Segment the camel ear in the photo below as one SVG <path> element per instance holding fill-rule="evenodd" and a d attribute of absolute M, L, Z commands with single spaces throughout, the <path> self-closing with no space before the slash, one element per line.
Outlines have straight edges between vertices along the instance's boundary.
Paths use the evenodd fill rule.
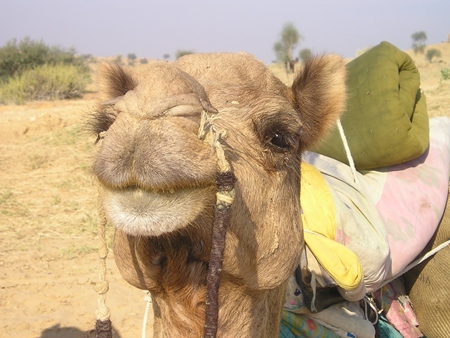
<path fill-rule="evenodd" d="M 137 82 L 129 72 L 116 63 L 111 62 L 109 63 L 104 63 L 99 66 L 98 79 L 99 91 L 99 95 L 101 102 L 115 102 L 119 98 L 126 94 L 128 91 L 132 90 L 137 86 Z"/>
<path fill-rule="evenodd" d="M 312 58 L 306 62 L 305 66 L 294 81 L 291 89 L 293 94 L 294 104 L 300 115 L 303 123 L 302 138 L 302 143 L 303 149 L 309 148 L 323 138 L 330 129 L 336 125 L 336 121 L 344 110 L 346 102 L 346 89 L 345 87 L 346 75 L 345 65 L 342 58 L 336 55 L 326 55 Z"/>

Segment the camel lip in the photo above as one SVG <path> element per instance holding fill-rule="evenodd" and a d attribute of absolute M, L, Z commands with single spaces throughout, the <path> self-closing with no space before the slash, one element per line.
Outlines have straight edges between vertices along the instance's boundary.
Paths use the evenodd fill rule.
<path fill-rule="evenodd" d="M 114 193 L 127 192 L 134 192 L 142 194 L 168 195 L 181 193 L 185 191 L 191 191 L 199 189 L 209 189 L 215 182 L 207 182 L 197 183 L 180 187 L 146 187 L 134 184 L 130 184 L 123 186 L 119 186 L 111 185 L 106 182 L 100 181 L 100 183 L 102 190 L 107 191 Z"/>
<path fill-rule="evenodd" d="M 111 224 L 118 229 L 135 236 L 158 236 L 181 229 L 185 227 L 192 222 L 203 212 L 214 203 L 215 191 L 214 187 L 209 186 L 194 188 L 187 188 L 166 192 L 146 190 L 130 187 L 122 189 L 104 189 L 102 196 L 103 207 L 106 215 Z"/>
<path fill-rule="evenodd" d="M 110 190 L 119 191 L 130 191 L 145 194 L 173 194 L 179 191 L 182 191 L 186 189 L 195 189 L 193 188 L 176 188 L 178 189 L 172 188 L 168 188 L 170 189 L 164 188 L 144 188 L 134 185 L 130 185 L 122 188 L 109 188 Z"/>

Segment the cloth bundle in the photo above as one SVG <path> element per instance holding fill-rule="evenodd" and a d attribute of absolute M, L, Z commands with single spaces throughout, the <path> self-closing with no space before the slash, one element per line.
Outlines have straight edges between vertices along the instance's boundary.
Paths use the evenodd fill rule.
<path fill-rule="evenodd" d="M 402 164 L 378 170 L 353 172 L 349 166 L 326 156 L 306 151 L 303 159 L 301 189 L 302 218 L 304 222 L 308 270 L 317 273 L 317 288 L 325 286 L 333 286 L 340 290 L 341 295 L 350 302 L 339 303 L 318 313 L 312 313 L 305 304 L 302 294 L 294 276 L 290 279 L 285 306 L 285 310 L 311 319 L 342 337 L 352 337 L 339 333 L 355 334 L 349 323 L 353 322 L 358 323 L 355 327 L 366 330 L 359 333 L 358 337 L 369 337 L 373 332 L 367 319 L 361 314 L 349 315 L 349 304 L 362 298 L 366 292 L 376 291 L 388 280 L 401 273 L 407 265 L 415 259 L 433 235 L 443 214 L 446 204 L 450 171 L 450 117 L 438 117 L 430 120 L 430 142 L 428 150 L 417 158 Z M 329 319 L 340 314 L 336 307 L 344 309 L 344 318 L 331 323 Z M 383 323 L 383 329 L 390 330 L 389 323 Z M 304 337 L 321 337 L 312 334 Z M 330 199 L 334 205 L 330 208 Z"/>
<path fill-rule="evenodd" d="M 341 245 L 355 254 L 363 271 L 363 279 L 368 293 L 381 287 L 384 281 L 397 275 L 418 256 L 435 232 L 442 216 L 446 205 L 450 172 L 450 117 L 437 117 L 430 120 L 430 144 L 426 152 L 417 158 L 405 163 L 377 170 L 354 172 L 347 165 L 325 156 L 310 152 L 304 154 L 303 160 L 316 168 L 326 181 L 329 191 L 326 196 L 331 195 L 334 204 L 333 217 L 323 218 L 326 213 L 320 206 L 320 197 L 311 196 L 317 200 L 317 206 L 308 208 L 311 203 L 306 201 L 311 197 L 302 193 L 311 181 L 308 170 L 302 171 L 302 189 L 301 202 L 303 214 L 304 226 L 307 230 L 305 237 L 306 244 L 327 273 L 334 278 L 341 278 L 338 273 L 345 272 L 345 278 L 354 270 L 353 276 L 359 276 L 359 270 L 354 268 L 357 264 L 351 256 L 347 254 L 342 266 L 335 263 L 337 258 L 342 257 L 334 247 Z M 317 245 L 316 242 L 326 243 L 330 238 L 336 243 L 328 250 Z M 355 283 L 346 288 L 342 282 L 336 280 L 336 284 L 351 291 L 356 287 L 359 279 L 355 277 Z M 322 219 L 320 223 L 310 223 L 309 220 Z M 313 236 L 314 242 L 308 239 Z"/>
<path fill-rule="evenodd" d="M 425 152 L 428 146 L 429 137 L 428 128 L 428 119 L 425 96 L 420 89 L 420 75 L 411 57 L 388 42 L 383 42 L 373 48 L 347 64 L 347 82 L 348 94 L 347 111 L 342 115 L 341 120 L 350 151 L 357 169 L 373 169 L 385 167 L 401 163 L 416 158 Z M 342 137 L 336 129 L 313 151 L 349 164 Z"/>

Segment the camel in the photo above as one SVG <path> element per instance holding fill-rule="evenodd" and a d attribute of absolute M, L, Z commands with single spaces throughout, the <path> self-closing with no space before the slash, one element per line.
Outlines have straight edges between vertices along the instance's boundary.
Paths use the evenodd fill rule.
<path fill-rule="evenodd" d="M 226 131 L 226 137 L 221 142 L 236 179 L 235 193 L 226 240 L 219 296 L 220 303 L 218 337 L 277 337 L 287 282 L 298 264 L 303 243 L 299 198 L 300 190 L 299 166 L 302 150 L 320 140 L 345 107 L 345 67 L 341 57 L 329 55 L 311 59 L 289 89 L 261 63 L 248 54 L 219 53 L 185 56 L 174 63 L 156 63 L 138 80 L 116 65 L 107 65 L 101 72 L 101 102 L 94 117 L 93 128 L 101 143 L 95 156 L 93 171 L 102 186 L 102 202 L 107 218 L 116 228 L 114 247 L 117 266 L 125 279 L 135 287 L 150 291 L 156 308 L 155 337 L 200 337 L 203 332 L 207 270 L 210 252 L 216 188 L 217 158 L 210 145 L 197 138 L 202 110 L 219 111 L 214 120 L 215 128 Z"/>
<path fill-rule="evenodd" d="M 217 152 L 211 145 L 212 134 L 208 139 L 201 137 L 205 120 L 217 133 L 215 141 L 219 143 L 234 176 L 234 193 L 226 235 L 220 284 L 217 337 L 278 337 L 288 281 L 298 266 L 304 246 L 300 201 L 300 165 L 304 151 L 313 147 L 334 127 L 346 104 L 346 70 L 342 58 L 335 55 L 324 55 L 311 58 L 288 88 L 261 63 L 247 53 L 214 53 L 186 55 L 173 63 L 155 61 L 145 73 L 134 76 L 116 64 L 104 64 L 100 72 L 100 101 L 91 122 L 91 129 L 98 137 L 98 145 L 92 169 L 99 182 L 102 208 L 108 220 L 115 228 L 114 250 L 116 263 L 124 279 L 135 287 L 151 292 L 155 314 L 154 337 L 201 337 L 204 332 L 208 270 L 210 259 L 217 193 L 216 179 L 220 168 Z"/>

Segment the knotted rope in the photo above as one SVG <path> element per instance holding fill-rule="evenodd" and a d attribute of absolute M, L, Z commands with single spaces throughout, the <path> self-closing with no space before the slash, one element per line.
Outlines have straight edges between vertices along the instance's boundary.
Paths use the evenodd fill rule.
<path fill-rule="evenodd" d="M 219 139 L 226 137 L 226 132 L 218 130 L 214 123 L 215 115 L 209 117 L 206 111 L 203 109 L 198 137 L 211 145 L 217 155 L 219 169 L 216 180 L 217 189 L 216 198 L 215 213 L 212 236 L 212 241 L 209 265 L 207 276 L 207 290 L 205 315 L 204 338 L 212 338 L 216 337 L 218 326 L 219 298 L 219 292 L 220 278 L 222 269 L 225 244 L 226 232 L 229 224 L 231 207 L 234 199 L 234 184 L 236 180 L 229 163 L 225 157 L 225 153 Z"/>
<path fill-rule="evenodd" d="M 94 289 L 98 294 L 98 308 L 96 311 L 96 321 L 95 330 L 90 331 L 87 336 L 88 337 L 92 331 L 95 331 L 96 338 L 113 338 L 112 329 L 112 325 L 110 319 L 110 310 L 105 303 L 106 294 L 109 288 L 109 284 L 106 280 L 106 260 L 108 253 L 108 249 L 106 239 L 106 228 L 107 220 L 99 198 L 98 205 L 98 215 L 99 219 L 98 224 L 99 237 L 100 243 L 98 251 L 100 260 L 99 269 L 99 280 L 96 284 Z"/>

